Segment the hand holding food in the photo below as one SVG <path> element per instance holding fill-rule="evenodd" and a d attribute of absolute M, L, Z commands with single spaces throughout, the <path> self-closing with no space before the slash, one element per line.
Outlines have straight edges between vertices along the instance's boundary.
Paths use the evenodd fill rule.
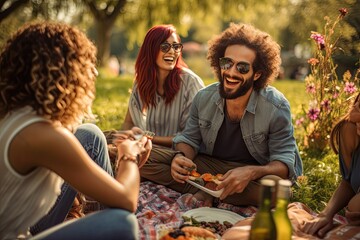
<path fill-rule="evenodd" d="M 199 174 L 196 170 L 192 170 L 190 174 L 189 179 L 211 190 L 215 191 L 217 187 L 221 182 L 220 178 L 224 175 L 221 174 L 213 175 L 209 173 Z"/>
<path fill-rule="evenodd" d="M 189 179 L 190 170 L 196 168 L 196 166 L 193 162 L 193 161 L 184 156 L 180 154 L 176 154 L 172 161 L 171 166 L 171 174 L 175 181 L 182 183 L 186 182 L 184 181 L 188 179 Z"/>

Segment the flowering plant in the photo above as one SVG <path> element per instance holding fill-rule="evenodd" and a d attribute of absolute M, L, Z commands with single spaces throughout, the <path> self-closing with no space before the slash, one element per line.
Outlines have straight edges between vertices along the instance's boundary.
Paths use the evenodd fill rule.
<path fill-rule="evenodd" d="M 302 127 L 305 131 L 304 142 L 304 147 L 323 151 L 328 145 L 328 141 L 332 127 L 339 118 L 345 114 L 351 99 L 356 91 L 359 80 L 360 69 L 352 76 L 350 71 L 346 71 L 342 80 L 339 80 L 336 71 L 337 66 L 334 63 L 332 56 L 335 50 L 339 50 L 337 44 L 339 37 L 335 38 L 334 35 L 335 28 L 347 13 L 347 9 L 343 8 L 339 10 L 340 13 L 333 23 L 329 17 L 325 17 L 326 22 L 323 34 L 316 32 L 311 33 L 310 38 L 315 44 L 316 48 L 314 56 L 307 61 L 310 65 L 311 73 L 305 79 L 306 90 L 310 97 L 310 101 L 308 106 L 302 106 L 302 114 L 294 119 L 296 128 Z"/>

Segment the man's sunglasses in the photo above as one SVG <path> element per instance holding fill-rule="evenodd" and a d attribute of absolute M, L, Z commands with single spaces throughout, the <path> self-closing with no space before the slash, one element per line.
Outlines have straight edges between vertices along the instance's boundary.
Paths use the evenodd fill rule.
<path fill-rule="evenodd" d="M 165 53 L 167 53 L 172 47 L 176 53 L 181 52 L 183 48 L 183 45 L 180 43 L 175 43 L 171 44 L 166 42 L 160 45 L 160 50 Z"/>
<path fill-rule="evenodd" d="M 235 63 L 233 59 L 227 57 L 223 57 L 219 59 L 219 64 L 221 69 L 226 70 L 232 68 Z M 241 61 L 236 63 L 236 68 L 239 73 L 244 74 L 248 73 L 250 70 L 250 63 Z"/>

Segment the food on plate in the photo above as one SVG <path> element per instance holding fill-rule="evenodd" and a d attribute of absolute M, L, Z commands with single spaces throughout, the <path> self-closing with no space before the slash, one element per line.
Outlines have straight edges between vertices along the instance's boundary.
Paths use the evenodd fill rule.
<path fill-rule="evenodd" d="M 184 226 L 188 226 L 201 227 L 202 229 L 206 229 L 213 233 L 218 234 L 221 236 L 223 235 L 225 231 L 233 226 L 233 224 L 227 221 L 223 221 L 223 223 L 221 223 L 218 221 L 198 221 L 193 217 L 182 216 L 182 217 L 184 221 Z"/>
<path fill-rule="evenodd" d="M 210 231 L 209 230 L 198 227 L 190 226 L 186 226 L 179 229 L 175 229 L 170 231 L 160 238 L 160 240 L 216 240 L 217 238 L 215 234 Z"/>
<path fill-rule="evenodd" d="M 212 182 L 218 185 L 222 182 L 218 179 L 224 175 L 221 174 L 213 175 L 209 173 L 199 174 L 196 170 L 192 170 L 190 173 L 189 179 L 196 182 L 200 182 L 201 184 L 201 180 L 204 181 L 204 185 L 208 182 Z"/>

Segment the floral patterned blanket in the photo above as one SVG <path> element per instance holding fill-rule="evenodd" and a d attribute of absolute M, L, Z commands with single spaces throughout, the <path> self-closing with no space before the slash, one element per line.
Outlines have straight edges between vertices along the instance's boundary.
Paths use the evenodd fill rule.
<path fill-rule="evenodd" d="M 192 194 L 181 194 L 166 187 L 149 182 L 141 182 L 140 195 L 138 204 L 138 208 L 136 212 L 140 229 L 140 240 L 152 240 L 158 239 L 157 233 L 162 229 L 179 227 L 183 222 L 181 215 L 187 211 L 195 208 L 204 207 L 203 202 L 196 200 Z M 255 214 L 257 209 L 254 207 L 240 207 L 219 202 L 215 207 L 231 211 L 239 214 L 244 217 L 249 217 Z"/>
<path fill-rule="evenodd" d="M 155 240 L 159 239 L 158 233 L 165 229 L 176 228 L 183 224 L 182 214 L 189 210 L 201 207 L 204 207 L 204 203 L 195 199 L 192 194 L 182 194 L 160 185 L 148 181 L 141 183 L 138 207 L 136 214 L 139 225 L 139 235 L 141 240 Z M 219 202 L 214 207 L 231 211 L 246 218 L 236 224 L 223 235 L 223 239 L 229 240 L 242 239 L 247 239 L 251 222 L 257 210 L 255 207 L 241 207 Z M 293 239 L 299 240 L 310 239 L 318 239 L 318 238 L 302 233 L 302 227 L 306 219 L 311 219 L 317 215 L 304 204 L 297 202 L 289 204 L 288 210 L 289 216 L 293 226 Z M 360 239 L 360 226 L 349 226 L 345 218 L 337 214 L 333 220 L 340 226 L 328 233 L 325 239 Z"/>

